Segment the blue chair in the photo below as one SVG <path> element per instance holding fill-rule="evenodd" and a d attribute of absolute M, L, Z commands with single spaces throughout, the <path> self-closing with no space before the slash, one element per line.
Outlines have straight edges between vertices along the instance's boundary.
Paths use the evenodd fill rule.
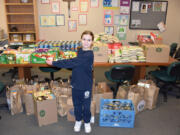
<path fill-rule="evenodd" d="M 50 74 L 50 79 L 46 78 L 45 77 L 45 81 L 51 82 L 49 81 L 53 80 L 57 80 L 61 78 L 58 78 L 54 79 L 54 72 L 56 72 L 60 70 L 61 70 L 61 68 L 51 67 L 39 67 L 40 71 L 45 72 L 49 72 Z"/>
<path fill-rule="evenodd" d="M 151 71 L 150 74 L 156 79 L 156 83 L 159 88 L 160 86 L 160 92 L 162 92 L 164 97 L 164 102 L 167 102 L 167 94 L 170 90 L 172 94 L 174 92 L 177 98 L 180 98 L 180 81 L 179 83 L 180 79 L 180 62 L 175 62 L 171 64 L 170 64 L 167 69 L 168 70 L 161 70 Z"/>
<path fill-rule="evenodd" d="M 105 75 L 106 79 L 112 82 L 116 83 L 116 88 L 113 92 L 113 95 L 115 99 L 119 86 L 127 82 L 127 81 L 130 82 L 133 78 L 135 70 L 135 66 L 131 65 L 114 65 L 116 66 L 112 66 L 112 68 L 110 70 L 105 72 Z"/>

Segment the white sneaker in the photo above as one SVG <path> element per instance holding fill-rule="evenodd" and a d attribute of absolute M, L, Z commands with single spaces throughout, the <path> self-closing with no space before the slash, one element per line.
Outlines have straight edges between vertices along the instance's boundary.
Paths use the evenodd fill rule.
<path fill-rule="evenodd" d="M 81 129 L 82 121 L 76 121 L 74 127 L 74 132 L 80 132 Z"/>
<path fill-rule="evenodd" d="M 90 133 L 91 131 L 91 127 L 90 123 L 86 123 L 84 124 L 85 132 L 86 133 Z"/>
<path fill-rule="evenodd" d="M 94 124 L 95 122 L 95 117 L 93 116 L 91 116 L 90 123 Z"/>

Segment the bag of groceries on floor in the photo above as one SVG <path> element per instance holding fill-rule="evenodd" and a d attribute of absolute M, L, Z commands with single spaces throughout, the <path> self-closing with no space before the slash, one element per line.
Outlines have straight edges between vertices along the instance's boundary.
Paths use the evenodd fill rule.
<path fill-rule="evenodd" d="M 12 115 L 17 114 L 23 112 L 23 110 L 21 98 L 20 92 L 18 88 L 19 87 L 10 87 L 12 88 L 7 88 L 6 94 L 7 96 L 7 100 L 8 106 L 10 110 Z"/>
<path fill-rule="evenodd" d="M 131 100 L 133 101 L 131 102 L 133 102 L 136 114 L 139 112 L 141 112 L 146 109 L 146 100 L 144 98 L 144 88 L 142 87 L 140 87 L 136 85 L 131 85 L 129 89 L 128 95 L 128 99 Z"/>
<path fill-rule="evenodd" d="M 60 80 L 61 94 L 63 95 L 72 96 L 72 86 L 71 88 L 70 80 L 68 79 L 63 79 L 66 81 Z"/>
<path fill-rule="evenodd" d="M 158 96 L 159 92 L 159 89 L 156 85 L 152 80 L 139 80 L 138 82 L 138 86 L 144 87 L 145 91 L 145 92 L 144 96 L 147 103 L 146 105 L 147 109 L 150 109 L 151 110 L 155 108 L 156 106 Z"/>
<path fill-rule="evenodd" d="M 127 86 L 125 85 L 121 86 L 119 86 L 116 96 L 116 99 L 127 99 L 127 97 L 129 89 L 130 86 L 128 84 Z"/>
<path fill-rule="evenodd" d="M 67 115 L 67 101 L 69 97 L 66 95 L 61 95 L 58 97 L 56 97 L 57 101 L 57 110 L 59 115 L 62 116 L 62 117 Z"/>

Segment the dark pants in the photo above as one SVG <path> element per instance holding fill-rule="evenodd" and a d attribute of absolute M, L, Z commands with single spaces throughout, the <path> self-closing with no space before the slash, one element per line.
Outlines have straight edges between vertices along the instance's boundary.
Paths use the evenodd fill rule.
<path fill-rule="evenodd" d="M 85 123 L 89 123 L 90 122 L 91 114 L 90 108 L 91 104 L 91 90 L 86 90 L 88 91 L 75 89 L 73 87 L 72 92 L 72 97 L 74 108 L 74 112 L 76 121 L 79 121 L 84 120 Z"/>

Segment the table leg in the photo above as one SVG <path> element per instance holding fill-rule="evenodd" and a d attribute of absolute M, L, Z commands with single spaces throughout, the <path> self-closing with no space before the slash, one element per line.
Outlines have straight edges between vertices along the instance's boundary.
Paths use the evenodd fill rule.
<path fill-rule="evenodd" d="M 27 79 L 31 79 L 31 68 L 29 67 L 18 67 L 18 73 L 19 79 L 24 79 L 22 78 Z"/>
<path fill-rule="evenodd" d="M 146 71 L 146 66 L 136 66 L 134 76 L 132 82 L 133 84 L 137 84 L 138 80 L 143 79 L 145 79 Z"/>

